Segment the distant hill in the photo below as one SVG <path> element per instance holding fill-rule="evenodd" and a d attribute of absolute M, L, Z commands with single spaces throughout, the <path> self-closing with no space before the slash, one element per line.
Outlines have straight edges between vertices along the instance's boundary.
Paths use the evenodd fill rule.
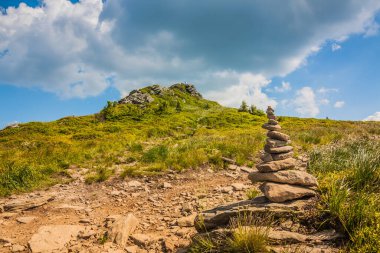
<path fill-rule="evenodd" d="M 176 84 L 167 88 L 157 85 L 149 86 L 132 92 L 120 101 L 110 102 L 97 114 L 77 117 L 67 117 L 51 122 L 32 122 L 18 125 L 0 131 L 0 196 L 14 192 L 27 191 L 70 179 L 64 171 L 73 166 L 89 169 L 87 183 L 104 180 L 115 173 L 123 176 L 156 175 L 169 170 L 180 170 L 205 167 L 220 168 L 224 166 L 223 158 L 234 159 L 236 163 L 251 166 L 255 163 L 255 156 L 262 147 L 265 136 L 261 126 L 265 121 L 265 117 L 221 106 L 216 102 L 204 99 L 192 84 Z M 373 133 L 379 134 L 379 124 L 372 122 L 356 122 L 278 117 L 284 130 L 291 135 L 297 152 L 308 150 L 315 145 L 322 145 L 354 135 L 369 135 Z"/>

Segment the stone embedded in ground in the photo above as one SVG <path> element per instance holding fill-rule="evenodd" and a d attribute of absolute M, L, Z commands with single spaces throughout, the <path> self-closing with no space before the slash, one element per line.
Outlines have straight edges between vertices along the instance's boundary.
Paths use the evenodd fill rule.
<path fill-rule="evenodd" d="M 275 161 L 284 160 L 288 158 L 290 158 L 294 156 L 294 152 L 289 152 L 287 153 L 271 154 L 273 160 Z"/>
<path fill-rule="evenodd" d="M 25 251 L 25 247 L 21 245 L 17 244 L 13 244 L 15 245 L 12 245 L 11 250 L 13 252 L 23 252 Z"/>
<path fill-rule="evenodd" d="M 284 141 L 268 138 L 266 140 L 266 146 L 273 148 L 281 147 L 286 146 L 291 143 L 290 139 L 289 141 Z"/>
<path fill-rule="evenodd" d="M 276 131 L 268 131 L 267 135 L 269 138 L 283 141 L 289 141 L 290 139 L 291 138 L 287 135 L 283 133 Z"/>
<path fill-rule="evenodd" d="M 31 222 L 37 218 L 38 217 L 32 216 L 26 216 L 24 217 L 20 217 L 16 219 L 19 223 L 27 224 Z"/>
<path fill-rule="evenodd" d="M 128 187 L 138 187 L 142 186 L 142 183 L 138 182 L 140 181 L 133 180 L 131 181 L 130 181 L 127 183 Z"/>
<path fill-rule="evenodd" d="M 7 202 L 3 207 L 5 212 L 18 211 L 27 210 L 35 208 L 44 205 L 50 201 L 51 201 L 55 198 L 54 197 L 48 196 L 45 196 L 36 198 L 29 199 L 21 198 Z"/>
<path fill-rule="evenodd" d="M 130 234 L 134 232 L 136 228 L 139 223 L 139 221 L 132 213 L 128 213 L 126 216 L 122 216 L 115 219 L 115 220 L 111 226 L 109 234 L 110 240 L 123 247 L 125 246 L 128 241 Z"/>
<path fill-rule="evenodd" d="M 290 169 L 294 168 L 296 164 L 296 159 L 292 158 L 288 158 L 284 160 L 274 161 L 263 163 L 256 165 L 256 168 L 261 172 L 273 172 L 281 170 Z"/>
<path fill-rule="evenodd" d="M 267 123 L 266 123 L 262 125 L 262 128 L 272 131 L 276 131 L 281 130 L 281 126 L 279 125 L 274 125 Z"/>
<path fill-rule="evenodd" d="M 137 245 L 141 247 L 146 247 L 150 245 L 155 242 L 155 240 L 152 236 L 145 234 L 134 234 L 130 236 L 131 240 Z"/>
<path fill-rule="evenodd" d="M 266 146 L 264 148 L 265 152 L 272 154 L 285 153 L 287 153 L 293 151 L 293 147 L 291 146 L 276 147 L 272 147 Z"/>
<path fill-rule="evenodd" d="M 313 190 L 299 186 L 283 184 L 267 182 L 266 182 L 260 186 L 260 190 L 264 193 L 265 197 L 267 198 L 271 201 L 279 203 L 291 200 L 299 199 L 305 197 L 309 197 L 314 196 L 317 194 Z"/>
<path fill-rule="evenodd" d="M 84 226 L 76 225 L 50 225 L 46 226 L 43 226 L 39 228 L 37 233 L 34 234 L 28 243 L 30 249 L 32 253 L 40 253 L 61 252 L 65 252 L 65 245 L 71 241 L 76 239 L 79 233 L 84 230 Z"/>
<path fill-rule="evenodd" d="M 196 213 L 195 213 L 191 215 L 186 217 L 179 218 L 177 221 L 177 225 L 181 227 L 190 227 L 194 226 L 194 220 L 197 215 Z"/>
<path fill-rule="evenodd" d="M 249 178 L 253 183 L 258 182 L 271 182 L 287 184 L 295 185 L 308 186 L 317 186 L 317 179 L 313 176 L 310 174 L 306 172 L 295 170 L 283 170 L 281 171 L 264 173 L 258 172 L 253 172 L 249 174 Z"/>

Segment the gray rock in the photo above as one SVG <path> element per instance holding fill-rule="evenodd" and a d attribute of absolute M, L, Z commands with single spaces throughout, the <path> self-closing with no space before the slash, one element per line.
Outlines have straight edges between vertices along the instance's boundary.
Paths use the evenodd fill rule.
<path fill-rule="evenodd" d="M 287 135 L 283 133 L 276 131 L 268 131 L 267 135 L 269 138 L 283 141 L 287 141 L 290 140 L 290 137 Z"/>
<path fill-rule="evenodd" d="M 290 139 L 289 141 L 284 141 L 268 138 L 266 140 L 266 146 L 273 148 L 281 147 L 286 146 L 291 143 Z"/>
<path fill-rule="evenodd" d="M 295 170 L 283 170 L 281 171 L 264 173 L 258 172 L 254 172 L 249 174 L 249 178 L 253 183 L 258 182 L 267 182 L 265 181 L 271 182 L 289 184 L 295 185 L 310 186 L 317 186 L 317 179 L 313 176 L 310 174 L 306 172 Z"/>
<path fill-rule="evenodd" d="M 278 125 L 274 125 L 267 123 L 266 123 L 262 125 L 262 128 L 266 129 L 270 131 L 276 131 L 281 130 L 281 126 L 277 124 Z"/>
<path fill-rule="evenodd" d="M 267 182 L 260 186 L 260 190 L 264 193 L 265 197 L 269 199 L 270 201 L 279 203 L 291 200 L 299 199 L 299 198 L 315 196 L 317 194 L 313 190 L 299 186 L 290 185 Z"/>
<path fill-rule="evenodd" d="M 274 125 L 278 125 L 279 124 L 278 121 L 277 121 L 273 119 L 269 119 L 268 122 L 268 124 Z"/>
<path fill-rule="evenodd" d="M 265 146 L 264 148 L 265 152 L 272 154 L 287 153 L 293 151 L 293 147 L 291 146 L 274 147 Z"/>
<path fill-rule="evenodd" d="M 50 201 L 51 201 L 55 198 L 54 197 L 48 196 L 41 196 L 43 197 L 31 198 L 32 199 L 19 198 L 8 202 L 3 206 L 4 210 L 4 211 L 9 212 L 27 210 L 35 208 L 44 205 Z"/>
<path fill-rule="evenodd" d="M 145 93 L 144 93 L 140 90 L 134 90 L 130 92 L 129 95 L 122 99 L 117 103 L 122 104 L 136 104 L 141 105 L 153 102 L 154 100 L 149 94 Z"/>
<path fill-rule="evenodd" d="M 261 172 L 273 172 L 281 170 L 290 169 L 294 168 L 296 164 L 296 159 L 292 158 L 286 158 L 288 159 L 283 160 L 267 162 L 268 163 L 263 163 L 256 165 L 256 168 Z"/>
<path fill-rule="evenodd" d="M 273 160 L 275 161 L 284 160 L 290 158 L 292 158 L 294 156 L 294 152 L 289 152 L 287 153 L 271 154 Z"/>

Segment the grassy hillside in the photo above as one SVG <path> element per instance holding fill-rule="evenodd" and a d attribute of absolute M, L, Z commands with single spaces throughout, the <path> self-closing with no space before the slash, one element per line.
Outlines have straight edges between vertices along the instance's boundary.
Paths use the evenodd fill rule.
<path fill-rule="evenodd" d="M 169 169 L 179 170 L 203 167 L 207 165 L 217 169 L 224 167 L 222 157 L 234 158 L 238 164 L 253 165 L 254 157 L 264 144 L 265 132 L 260 126 L 267 120 L 264 116 L 253 115 L 247 112 L 240 112 L 236 109 L 223 107 L 216 103 L 192 95 L 185 89 L 185 85 L 177 85 L 158 95 L 152 95 L 154 101 L 144 106 L 132 104 L 120 104 L 111 102 L 98 114 L 80 117 L 67 117 L 48 123 L 34 122 L 23 124 L 16 128 L 10 128 L 0 131 L 0 195 L 4 196 L 15 192 L 27 191 L 69 179 L 65 171 L 72 165 L 90 169 L 87 182 L 102 181 L 112 174 L 116 169 L 123 170 L 122 176 L 152 175 L 162 173 Z M 343 139 L 380 134 L 379 124 L 367 122 L 352 122 L 282 117 L 278 118 L 285 132 L 290 134 L 298 153 L 312 150 L 314 146 L 326 144 Z M 144 93 L 151 94 L 153 87 L 148 87 L 140 90 Z"/>

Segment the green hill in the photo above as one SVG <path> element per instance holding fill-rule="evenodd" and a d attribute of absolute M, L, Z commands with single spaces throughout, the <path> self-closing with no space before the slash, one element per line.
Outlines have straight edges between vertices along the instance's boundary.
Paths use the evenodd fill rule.
<path fill-rule="evenodd" d="M 239 164 L 254 165 L 254 157 L 262 147 L 265 136 L 261 126 L 267 119 L 259 113 L 240 112 L 236 109 L 224 107 L 215 102 L 204 99 L 192 85 L 178 84 L 166 88 L 155 85 L 131 92 L 129 96 L 117 102 L 109 102 L 104 109 L 97 114 L 79 117 L 67 117 L 48 123 L 34 122 L 21 124 L 17 127 L 0 130 L 0 196 L 16 192 L 28 191 L 70 179 L 65 172 L 71 165 L 89 169 L 87 183 L 104 180 L 114 173 L 116 169 L 123 170 L 122 176 L 153 175 L 163 173 L 169 169 L 175 170 L 194 169 L 209 166 L 216 169 L 223 168 L 223 157 L 234 159 Z M 356 122 L 278 117 L 284 131 L 291 135 L 298 153 L 307 151 L 316 145 L 321 145 L 355 136 L 367 136 L 380 133 L 379 124 L 368 122 Z"/>

